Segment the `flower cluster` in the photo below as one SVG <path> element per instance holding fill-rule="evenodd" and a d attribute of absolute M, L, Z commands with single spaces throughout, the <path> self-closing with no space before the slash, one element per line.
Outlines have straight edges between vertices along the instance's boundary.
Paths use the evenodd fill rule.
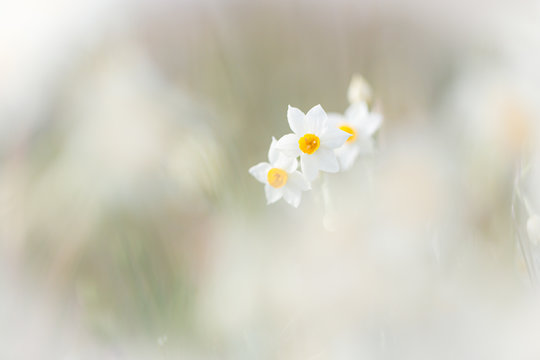
<path fill-rule="evenodd" d="M 343 115 L 335 113 L 327 114 L 320 105 L 316 105 L 305 114 L 300 110 L 289 105 L 287 113 L 288 122 L 292 133 L 285 135 L 278 140 L 273 137 L 268 154 L 268 162 L 262 162 L 250 168 L 248 172 L 265 185 L 265 192 L 268 204 L 273 203 L 282 198 L 292 206 L 297 207 L 301 200 L 301 193 L 311 189 L 311 182 L 317 178 L 320 172 L 335 173 L 349 169 L 359 154 L 372 152 L 374 143 L 373 136 L 379 128 L 382 122 L 382 117 L 378 112 L 370 111 L 368 104 L 371 94 L 371 90 L 365 81 L 360 77 L 354 77 L 349 88 L 349 97 L 350 105 Z M 297 169 L 299 156 L 301 172 Z"/>

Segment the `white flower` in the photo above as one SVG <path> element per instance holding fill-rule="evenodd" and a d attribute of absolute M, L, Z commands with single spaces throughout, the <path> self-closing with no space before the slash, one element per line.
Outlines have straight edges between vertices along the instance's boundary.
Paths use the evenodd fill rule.
<path fill-rule="evenodd" d="M 334 173 L 339 171 L 339 165 L 334 150 L 342 146 L 350 135 L 336 127 L 330 125 L 327 115 L 321 106 L 317 105 L 310 110 L 305 114 L 297 108 L 289 106 L 287 116 L 290 128 L 294 133 L 285 135 L 277 141 L 277 148 L 287 156 L 295 158 L 301 156 L 301 165 L 302 171 L 308 181 L 312 181 L 317 177 L 319 170 L 330 173 Z"/>
<path fill-rule="evenodd" d="M 359 74 L 355 74 L 352 78 L 348 90 L 347 95 L 348 99 L 351 104 L 359 102 L 368 102 L 371 100 L 372 92 L 371 88 L 368 82 Z"/>
<path fill-rule="evenodd" d="M 269 163 L 262 162 L 250 168 L 249 173 L 257 179 L 261 183 L 265 184 L 265 192 L 268 204 L 274 203 L 283 197 L 286 202 L 297 208 L 301 200 L 301 192 L 310 189 L 310 185 L 299 171 L 296 171 L 298 166 L 298 161 L 294 158 L 289 157 L 282 153 L 280 153 L 276 147 L 277 143 L 276 139 L 272 137 L 272 142 L 268 154 Z"/>
<path fill-rule="evenodd" d="M 343 130 L 351 135 L 343 146 L 339 148 L 335 151 L 339 161 L 342 171 L 350 168 L 359 154 L 373 152 L 374 142 L 372 137 L 382 124 L 382 115 L 376 112 L 369 112 L 366 102 L 358 102 L 350 105 L 344 115 L 333 113 L 328 113 L 329 121 L 335 128 Z"/>

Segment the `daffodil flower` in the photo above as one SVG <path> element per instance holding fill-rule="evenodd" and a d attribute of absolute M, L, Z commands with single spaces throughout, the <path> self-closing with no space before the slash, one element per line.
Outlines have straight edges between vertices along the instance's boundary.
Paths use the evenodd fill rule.
<path fill-rule="evenodd" d="M 277 148 L 287 156 L 294 158 L 300 156 L 301 162 L 301 169 L 308 181 L 312 181 L 318 176 L 319 170 L 324 172 L 335 173 L 339 171 L 339 166 L 334 149 L 341 147 L 346 141 L 349 138 L 350 134 L 330 124 L 326 113 L 319 104 L 311 109 L 305 114 L 297 108 L 289 106 L 287 114 L 288 122 L 293 133 L 285 135 L 277 141 Z"/>
<path fill-rule="evenodd" d="M 250 168 L 249 173 L 257 179 L 261 183 L 265 184 L 265 193 L 268 204 L 274 203 L 283 197 L 286 202 L 295 207 L 299 206 L 301 199 L 301 192 L 306 191 L 310 189 L 310 185 L 306 180 L 303 174 L 297 171 L 298 165 L 297 159 L 293 157 L 289 157 L 282 153 L 280 153 L 276 147 L 277 143 L 276 139 L 272 137 L 272 142 L 268 154 L 269 163 L 262 162 Z"/>
<path fill-rule="evenodd" d="M 350 168 L 359 154 L 373 152 L 374 144 L 373 136 L 380 127 L 382 123 L 382 115 L 376 112 L 370 112 L 365 102 L 358 102 L 350 105 L 344 115 L 333 113 L 328 113 L 329 121 L 333 127 L 347 132 L 350 136 L 342 147 L 335 150 L 342 171 Z"/>

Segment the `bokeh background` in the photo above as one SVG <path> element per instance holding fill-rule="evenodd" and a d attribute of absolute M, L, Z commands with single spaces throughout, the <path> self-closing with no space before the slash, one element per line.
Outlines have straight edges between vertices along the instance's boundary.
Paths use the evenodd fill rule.
<path fill-rule="evenodd" d="M 265 1 L 233 0 L 5 0 L 0 3 L 0 359 L 537 359 L 540 355 L 540 299 L 518 243 L 528 216 L 518 205 L 529 195 L 532 209 L 540 203 L 540 177 L 533 177 L 516 198 L 516 177 L 536 159 L 540 105 L 540 5 L 538 1 L 319 0 Z M 297 210 L 282 202 L 267 207 L 262 187 L 246 170 L 264 159 L 272 136 L 287 134 L 286 110 L 288 103 L 305 111 L 319 103 L 328 111 L 343 112 L 348 105 L 346 88 L 355 72 L 368 79 L 385 118 L 375 154 L 362 157 L 350 172 L 328 176 L 325 191 L 317 181 Z"/>

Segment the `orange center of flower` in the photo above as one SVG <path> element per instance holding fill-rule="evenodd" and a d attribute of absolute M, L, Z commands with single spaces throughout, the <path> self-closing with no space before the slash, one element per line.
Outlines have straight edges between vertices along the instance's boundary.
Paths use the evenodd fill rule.
<path fill-rule="evenodd" d="M 312 154 L 319 148 L 320 144 L 320 140 L 316 135 L 312 134 L 306 134 L 301 138 L 299 140 L 299 146 L 302 152 L 306 153 L 307 154 Z"/>
<path fill-rule="evenodd" d="M 287 173 L 283 170 L 278 168 L 273 168 L 269 170 L 267 177 L 268 182 L 272 187 L 276 188 L 280 188 L 284 186 L 287 182 L 288 177 Z"/>
<path fill-rule="evenodd" d="M 348 143 L 352 143 L 356 140 L 357 134 L 355 130 L 349 125 L 348 124 L 344 124 L 339 127 L 339 129 L 340 129 L 350 134 L 350 135 L 346 142 Z"/>

